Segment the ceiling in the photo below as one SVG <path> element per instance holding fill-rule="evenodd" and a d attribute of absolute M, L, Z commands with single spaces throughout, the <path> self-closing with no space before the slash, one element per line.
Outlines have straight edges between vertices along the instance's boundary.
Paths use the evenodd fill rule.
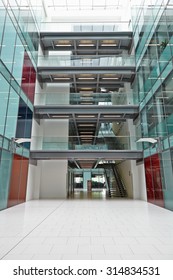
<path fill-rule="evenodd" d="M 72 32 L 41 32 L 40 37 L 43 51 L 71 51 L 71 55 L 99 55 L 104 54 L 108 55 L 118 54 L 122 53 L 122 50 L 126 50 L 129 51 L 131 47 L 132 43 L 132 32 L 116 32 L 114 25 L 98 25 L 100 26 L 89 25 L 85 26 L 85 30 L 83 25 L 77 24 L 79 25 L 74 26 Z M 84 31 L 88 29 L 88 32 Z"/>

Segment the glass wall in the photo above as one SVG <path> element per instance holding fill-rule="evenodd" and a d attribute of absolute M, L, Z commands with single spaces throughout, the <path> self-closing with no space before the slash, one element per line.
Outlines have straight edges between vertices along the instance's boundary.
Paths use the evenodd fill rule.
<path fill-rule="evenodd" d="M 36 77 L 35 67 L 37 60 L 39 40 L 38 31 L 38 27 L 35 21 L 34 15 L 30 6 L 26 5 L 26 1 L 21 0 L 5 1 L 0 0 L 0 210 L 25 201 L 26 197 L 26 188 L 28 171 L 29 157 L 29 152 L 30 144 L 26 143 L 19 147 L 13 148 L 13 138 L 30 138 L 31 135 L 33 108 L 32 104 L 34 100 Z"/>
<path fill-rule="evenodd" d="M 143 143 L 147 193 L 148 201 L 163 207 L 173 210 L 173 190 L 171 185 L 173 174 L 171 156 L 171 151 L 173 143 L 172 139 L 173 127 L 173 66 L 172 62 L 173 54 L 173 34 L 172 30 L 173 22 L 173 7 L 165 5 L 164 1 L 158 0 L 146 0 L 138 9 L 137 14 L 133 13 L 133 21 L 137 72 L 136 79 L 134 85 L 138 84 L 138 100 L 140 107 L 141 131 L 141 137 L 146 138 L 153 138 L 158 142 L 154 145 L 147 142 Z"/>
<path fill-rule="evenodd" d="M 8 200 L 9 186 L 11 174 L 12 156 L 12 154 L 8 151 L 0 149 L 0 210 L 7 208 Z"/>

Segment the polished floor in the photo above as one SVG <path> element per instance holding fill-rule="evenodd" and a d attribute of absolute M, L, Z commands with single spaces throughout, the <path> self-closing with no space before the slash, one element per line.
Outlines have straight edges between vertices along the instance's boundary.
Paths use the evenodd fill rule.
<path fill-rule="evenodd" d="M 0 258 L 12 260 L 19 259 L 88 259 L 113 259 L 147 259 L 169 259 L 173 260 L 173 212 L 166 210 L 143 201 L 126 200 L 118 199 L 109 200 L 103 199 L 71 199 L 67 200 L 45 200 L 31 201 L 8 209 L 0 212 Z"/>

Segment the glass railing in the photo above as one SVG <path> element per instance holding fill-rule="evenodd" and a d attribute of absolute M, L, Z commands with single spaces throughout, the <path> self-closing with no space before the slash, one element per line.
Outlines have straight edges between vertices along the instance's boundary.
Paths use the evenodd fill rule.
<path fill-rule="evenodd" d="M 11 149 L 11 140 L 6 137 L 2 135 L 0 135 L 0 148 L 10 151 Z"/>
<path fill-rule="evenodd" d="M 86 135 L 80 137 L 76 136 L 62 137 L 32 137 L 31 148 L 31 150 L 49 151 L 76 150 L 131 150 L 139 150 L 143 149 L 141 143 L 136 143 L 137 139 L 136 136 L 132 137 L 133 136 L 119 136 L 115 137 L 111 136 L 98 136 L 96 137 L 88 135 L 84 134 Z"/>
<path fill-rule="evenodd" d="M 107 67 L 135 67 L 135 57 L 131 55 L 116 55 L 112 56 L 104 55 L 87 55 L 83 56 L 63 55 L 51 55 L 47 56 L 39 56 L 38 61 L 38 67 L 96 67 L 100 66 Z"/>
<path fill-rule="evenodd" d="M 75 22 L 64 22 L 63 20 L 63 31 L 62 28 L 62 22 L 50 22 L 46 21 L 41 23 L 41 32 L 82 32 L 124 32 L 131 31 L 132 29 L 130 20 L 125 21 L 105 22 L 104 23 L 98 20 L 97 22 L 83 22 L 79 23 Z"/>
<path fill-rule="evenodd" d="M 52 93 L 50 92 L 45 94 L 41 93 L 36 93 L 35 104 L 36 105 L 66 105 L 68 104 L 73 105 L 80 105 L 89 103 L 91 105 L 131 105 L 135 104 L 132 92 L 118 92 L 98 93 L 70 93 L 68 97 L 62 93 L 58 92 L 59 93 Z"/>
<path fill-rule="evenodd" d="M 13 153 L 29 158 L 29 153 L 30 153 L 29 149 L 26 148 L 22 145 L 20 145 L 13 141 L 14 137 L 13 139 L 10 139 L 1 135 L 0 136 L 0 148 L 4 149 L 12 153 Z"/>

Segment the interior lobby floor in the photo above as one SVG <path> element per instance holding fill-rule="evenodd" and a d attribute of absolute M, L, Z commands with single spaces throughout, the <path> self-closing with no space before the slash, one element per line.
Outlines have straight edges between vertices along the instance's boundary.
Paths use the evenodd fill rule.
<path fill-rule="evenodd" d="M 113 200 L 71 199 L 69 200 L 36 200 L 27 202 L 0 212 L 0 259 L 7 259 L 11 260 L 22 259 L 67 259 L 71 260 L 76 259 L 95 259 L 110 259 L 114 260 L 129 259 L 169 259 L 173 260 L 173 212 L 161 208 L 143 201 L 135 200 L 111 199 Z"/>

